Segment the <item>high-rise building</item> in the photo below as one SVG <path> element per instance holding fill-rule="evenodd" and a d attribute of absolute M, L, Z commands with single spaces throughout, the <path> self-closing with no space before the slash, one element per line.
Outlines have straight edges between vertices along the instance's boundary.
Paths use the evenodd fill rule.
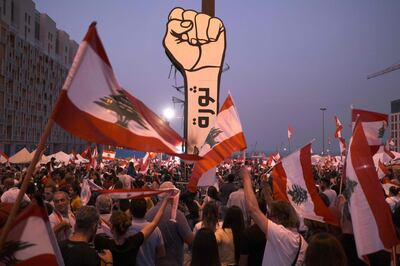
<path fill-rule="evenodd" d="M 392 149 L 398 152 L 400 152 L 400 99 L 393 101 L 391 103 L 390 126 L 391 133 L 390 135 L 394 143 L 394 147 L 392 147 Z"/>
<path fill-rule="evenodd" d="M 56 23 L 46 14 L 41 13 L 35 9 L 35 3 L 31 0 L 0 0 L 0 150 L 10 155 L 25 147 L 32 151 L 37 145 L 67 75 L 75 54 L 78 48 L 78 44 L 74 40 L 70 40 L 69 35 L 56 27 Z M 62 150 L 68 152 L 73 149 L 82 150 L 85 142 L 74 137 L 55 125 L 47 141 L 46 154 Z"/>

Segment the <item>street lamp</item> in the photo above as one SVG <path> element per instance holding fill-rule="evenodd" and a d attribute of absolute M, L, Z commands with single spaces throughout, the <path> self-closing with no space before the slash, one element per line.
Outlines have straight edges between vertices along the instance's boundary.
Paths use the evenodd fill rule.
<path fill-rule="evenodd" d="M 175 112 L 172 108 L 168 107 L 169 108 L 164 109 L 163 114 L 164 118 L 168 121 L 169 121 L 175 117 Z"/>
<path fill-rule="evenodd" d="M 324 155 L 325 149 L 325 137 L 324 139 L 325 134 L 324 121 L 324 112 L 328 109 L 324 107 L 321 107 L 320 109 L 322 112 L 322 145 L 323 143 L 322 149 L 322 153 L 320 154 Z"/>

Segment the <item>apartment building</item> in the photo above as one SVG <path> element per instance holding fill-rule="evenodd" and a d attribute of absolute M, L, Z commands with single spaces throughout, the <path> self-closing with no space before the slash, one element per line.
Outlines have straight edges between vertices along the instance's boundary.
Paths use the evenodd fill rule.
<path fill-rule="evenodd" d="M 25 146 L 31 151 L 35 149 L 61 89 L 78 47 L 77 43 L 69 38 L 68 33 L 57 28 L 56 22 L 46 14 L 41 13 L 35 9 L 35 3 L 30 0 L 0 0 L 0 149 L 10 156 Z M 79 151 L 86 147 L 86 142 L 74 137 L 55 125 L 48 139 L 45 153 L 48 154 L 62 150 L 69 153 L 72 149 Z"/>

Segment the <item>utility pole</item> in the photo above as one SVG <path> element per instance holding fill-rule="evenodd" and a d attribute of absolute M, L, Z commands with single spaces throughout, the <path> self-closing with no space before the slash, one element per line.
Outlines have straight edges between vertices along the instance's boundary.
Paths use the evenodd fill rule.
<path fill-rule="evenodd" d="M 202 13 L 204 13 L 212 17 L 216 16 L 215 15 L 215 0 L 202 0 Z"/>
<path fill-rule="evenodd" d="M 324 120 L 324 112 L 328 109 L 324 107 L 321 107 L 320 109 L 322 112 L 322 145 L 323 143 L 322 150 L 322 155 L 326 154 L 325 153 L 325 135 Z"/>

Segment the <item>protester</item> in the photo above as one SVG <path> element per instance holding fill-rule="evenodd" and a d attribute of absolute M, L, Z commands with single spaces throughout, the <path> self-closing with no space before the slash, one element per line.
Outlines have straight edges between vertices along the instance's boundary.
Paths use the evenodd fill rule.
<path fill-rule="evenodd" d="M 251 216 L 264 233 L 266 235 L 267 241 L 263 259 L 263 265 L 303 265 L 305 254 L 308 245 L 304 239 L 296 230 L 299 225 L 298 217 L 293 208 L 289 203 L 283 202 L 275 202 L 272 206 L 269 217 L 268 219 L 259 208 L 256 198 L 254 194 L 251 180 L 247 169 L 243 168 L 241 170 L 241 177 L 243 178 L 246 207 Z"/>
<path fill-rule="evenodd" d="M 58 241 L 62 241 L 68 239 L 71 234 L 72 234 L 73 228 L 75 224 L 75 215 L 71 212 L 70 207 L 70 199 L 67 193 L 63 191 L 59 191 L 54 194 L 54 198 L 53 200 L 54 204 L 54 208 L 53 213 L 49 216 L 49 220 L 54 232 L 56 237 Z"/>
<path fill-rule="evenodd" d="M 248 218 L 246 206 L 245 201 L 245 197 L 243 188 L 243 184 L 244 183 L 240 182 L 238 190 L 231 193 L 228 200 L 227 205 L 228 208 L 234 206 L 236 206 L 240 208 L 241 210 L 243 215 L 243 219 L 246 225 L 248 225 L 249 220 Z"/>
<path fill-rule="evenodd" d="M 139 266 L 151 266 L 156 264 L 157 258 L 161 258 L 165 256 L 165 252 L 164 241 L 160 230 L 157 226 L 154 230 L 141 246 L 137 256 L 136 263 Z M 128 234 L 130 233 L 134 234 L 139 232 L 150 223 L 144 219 L 147 209 L 146 199 L 138 199 L 136 200 L 132 200 L 130 206 L 130 211 L 132 215 L 132 222 L 131 226 L 128 230 Z"/>
<path fill-rule="evenodd" d="M 336 201 L 337 195 L 336 191 L 330 188 L 330 180 L 326 178 L 322 178 L 320 182 L 320 189 L 322 193 L 323 193 L 328 197 L 329 201 L 329 207 L 333 207 L 335 205 Z"/>
<path fill-rule="evenodd" d="M 221 265 L 218 252 L 218 248 L 216 238 L 213 231 L 207 228 L 201 228 L 197 233 L 194 239 L 192 249 L 192 256 L 190 262 L 190 266 L 219 266 Z"/>
<path fill-rule="evenodd" d="M 100 215 L 99 225 L 96 234 L 104 234 L 110 237 L 112 237 L 111 227 L 110 220 L 113 202 L 110 196 L 106 194 L 101 194 L 96 198 L 96 202 L 95 204 L 98 211 Z"/>
<path fill-rule="evenodd" d="M 327 233 L 320 233 L 311 237 L 306 253 L 305 258 L 305 266 L 317 266 L 321 265 L 332 266 L 346 266 L 347 264 L 346 256 L 342 246 L 341 246 L 340 242 L 331 235 Z"/>
<path fill-rule="evenodd" d="M 60 243 L 60 249 L 66 266 L 88 266 L 113 265 L 112 256 L 110 250 L 103 250 L 98 253 L 88 244 L 91 243 L 96 232 L 99 219 L 99 215 L 96 209 L 91 206 L 84 206 L 77 211 L 76 218 L 76 222 L 74 228 L 74 233 L 67 239 Z"/>
<path fill-rule="evenodd" d="M 170 221 L 171 217 L 172 204 L 170 203 L 166 206 L 166 210 L 162 216 L 158 226 L 162 233 L 164 241 L 166 252 L 166 256 L 162 258 L 158 261 L 158 265 L 164 265 L 168 266 L 181 265 L 183 264 L 184 249 L 184 243 L 190 245 L 192 242 L 194 237 L 192 232 L 184 215 L 180 210 L 177 210 L 176 217 L 176 222 Z M 151 221 L 154 219 L 156 214 L 161 206 L 160 201 L 157 205 L 147 212 L 145 216 L 146 220 Z M 168 189 L 175 188 L 172 182 L 168 181 L 161 184 L 160 189 Z M 168 194 L 164 193 L 159 195 L 159 199 L 161 200 L 166 197 L 168 197 Z"/>
<path fill-rule="evenodd" d="M 391 186 L 389 189 L 389 197 L 386 198 L 386 202 L 387 202 L 392 212 L 394 213 L 396 208 L 400 208 L 400 197 L 399 192 L 400 194 L 400 189 L 399 187 Z"/>
<path fill-rule="evenodd" d="M 126 213 L 122 211 L 116 211 L 112 213 L 110 220 L 113 235 L 113 239 L 110 239 L 101 235 L 97 235 L 95 239 L 95 246 L 97 250 L 109 249 L 113 256 L 113 265 L 118 266 L 127 266 L 136 265 L 136 258 L 140 247 L 156 228 L 167 206 L 168 198 L 164 198 L 160 205 L 160 207 L 154 217 L 154 219 L 145 226 L 137 233 L 132 236 L 128 235 L 128 230 L 131 225 L 131 221 Z"/>
<path fill-rule="evenodd" d="M 207 228 L 213 231 L 214 232 L 218 229 L 222 228 L 222 223 L 219 222 L 218 217 L 218 208 L 215 203 L 211 202 L 208 202 L 204 207 L 202 213 L 202 220 L 196 224 L 193 230 L 194 235 L 195 234 L 202 228 Z"/>

